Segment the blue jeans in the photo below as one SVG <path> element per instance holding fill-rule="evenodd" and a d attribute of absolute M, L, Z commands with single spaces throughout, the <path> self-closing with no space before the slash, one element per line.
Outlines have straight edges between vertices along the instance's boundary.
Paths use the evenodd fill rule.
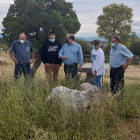
<path fill-rule="evenodd" d="M 15 79 L 19 79 L 21 76 L 23 72 L 25 78 L 27 78 L 29 76 L 30 72 L 30 63 L 26 63 L 22 64 L 16 64 L 15 67 L 14 77 Z"/>
<path fill-rule="evenodd" d="M 103 87 L 102 86 L 101 79 L 102 75 L 98 75 L 94 78 L 93 83 L 93 84 L 101 90 L 102 90 Z"/>

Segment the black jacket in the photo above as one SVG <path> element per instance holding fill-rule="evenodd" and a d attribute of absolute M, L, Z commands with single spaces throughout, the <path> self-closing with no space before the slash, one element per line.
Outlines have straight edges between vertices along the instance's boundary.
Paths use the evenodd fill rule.
<path fill-rule="evenodd" d="M 61 46 L 60 42 L 56 40 L 56 41 L 52 43 L 53 42 L 47 41 L 45 41 L 42 46 L 41 53 L 41 59 L 44 64 L 48 63 L 53 64 L 60 64 L 61 65 L 62 64 L 62 60 L 60 58 L 59 60 L 58 54 L 62 46 Z"/>

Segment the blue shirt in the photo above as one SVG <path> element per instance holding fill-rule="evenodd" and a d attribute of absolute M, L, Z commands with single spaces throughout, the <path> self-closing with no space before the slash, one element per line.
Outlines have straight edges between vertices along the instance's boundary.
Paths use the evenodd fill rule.
<path fill-rule="evenodd" d="M 79 62 L 80 67 L 83 63 L 83 54 L 82 49 L 80 45 L 74 42 L 72 45 L 67 44 L 67 43 L 63 45 L 60 51 L 59 52 L 59 58 L 63 55 L 67 57 L 63 62 L 65 63 L 63 64 L 71 65 L 75 63 L 78 63 Z"/>
<path fill-rule="evenodd" d="M 110 54 L 110 67 L 116 68 L 121 66 L 125 64 L 127 61 L 129 59 L 133 57 L 133 55 L 127 48 L 127 47 L 119 43 L 114 50 L 112 47 Z"/>
<path fill-rule="evenodd" d="M 30 63 L 30 52 L 33 52 L 33 48 L 31 42 L 27 40 L 26 41 L 24 44 L 20 44 L 22 43 L 18 40 L 15 40 L 12 44 L 10 48 L 10 52 L 14 52 L 15 53 L 15 57 L 18 61 L 19 64 L 26 63 Z"/>

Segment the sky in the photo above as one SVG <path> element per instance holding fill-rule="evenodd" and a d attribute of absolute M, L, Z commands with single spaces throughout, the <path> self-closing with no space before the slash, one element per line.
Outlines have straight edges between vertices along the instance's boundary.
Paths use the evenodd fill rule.
<path fill-rule="evenodd" d="M 113 3 L 118 3 L 116 4 L 124 3 L 124 5 L 126 5 L 132 8 L 133 8 L 133 20 L 134 20 L 132 24 L 132 31 L 137 32 L 135 33 L 140 34 L 140 0 L 67 0 L 65 1 L 73 2 L 74 9 L 76 12 L 78 16 L 78 18 L 81 24 L 81 26 L 80 30 L 77 35 L 78 36 L 86 37 L 97 36 L 96 31 L 97 27 L 96 23 L 97 19 L 98 16 L 102 14 L 102 7 L 106 6 Z M 0 0 L 0 32 L 1 34 L 2 30 L 3 27 L 1 23 L 2 22 L 4 17 L 6 16 L 9 6 L 14 3 L 14 0 Z"/>

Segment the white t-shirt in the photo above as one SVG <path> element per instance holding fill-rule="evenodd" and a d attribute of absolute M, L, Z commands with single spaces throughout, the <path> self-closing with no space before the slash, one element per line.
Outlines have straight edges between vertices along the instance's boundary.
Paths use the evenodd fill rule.
<path fill-rule="evenodd" d="M 99 48 L 98 50 L 93 49 L 91 55 L 91 61 L 92 67 L 92 71 L 94 74 L 96 70 L 97 71 L 97 75 L 101 75 L 105 74 L 105 68 L 104 64 L 105 60 L 104 52 Z"/>

